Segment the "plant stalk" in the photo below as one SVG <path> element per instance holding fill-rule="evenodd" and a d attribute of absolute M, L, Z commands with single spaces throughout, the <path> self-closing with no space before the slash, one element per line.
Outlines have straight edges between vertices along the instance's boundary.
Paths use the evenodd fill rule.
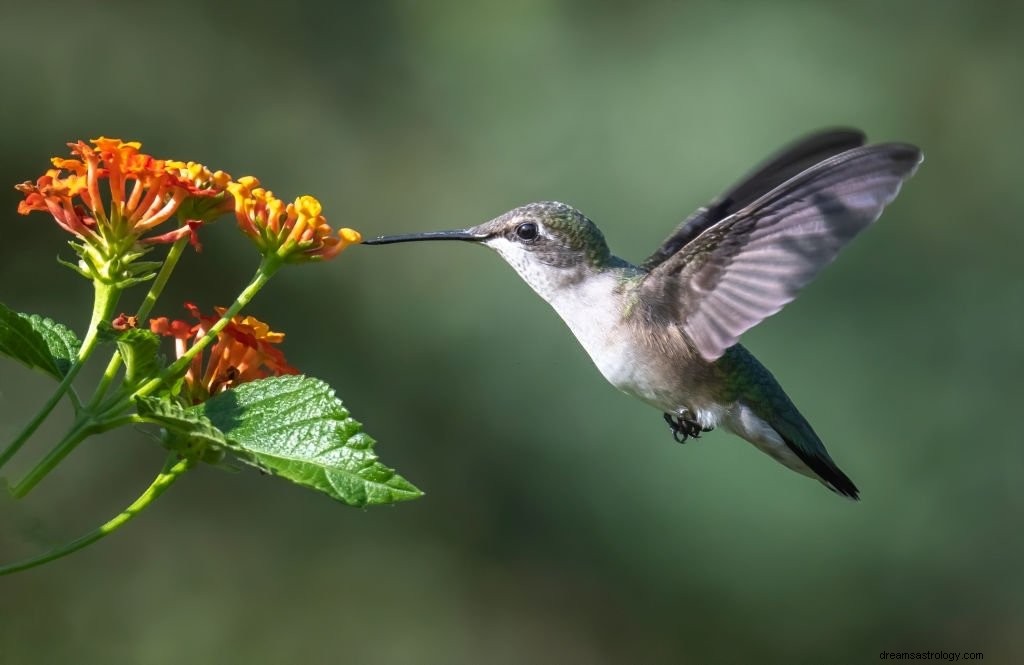
<path fill-rule="evenodd" d="M 121 292 L 117 287 L 94 281 L 95 293 L 93 311 L 87 332 L 74 362 L 54 392 L 35 416 L 22 430 L 0 455 L 0 469 L 4 466 L 21 448 L 34 433 L 69 389 L 77 375 L 92 353 L 98 341 L 99 324 L 103 321 L 110 320 L 117 305 Z"/>
<path fill-rule="evenodd" d="M 73 541 L 34 558 L 0 567 L 0 576 L 28 569 L 63 557 L 82 549 L 119 529 L 152 503 L 182 475 L 193 466 L 194 460 L 185 458 L 172 465 L 173 455 L 161 472 L 135 501 L 116 516 L 95 530 Z"/>
<path fill-rule="evenodd" d="M 189 239 L 186 235 L 173 243 L 150 289 L 136 313 L 137 320 L 142 323 L 150 313 L 161 294 L 186 247 L 189 243 Z M 120 353 L 115 351 L 112 356 L 96 390 L 90 401 L 90 407 L 94 407 L 100 402 L 116 376 L 122 360 Z"/>

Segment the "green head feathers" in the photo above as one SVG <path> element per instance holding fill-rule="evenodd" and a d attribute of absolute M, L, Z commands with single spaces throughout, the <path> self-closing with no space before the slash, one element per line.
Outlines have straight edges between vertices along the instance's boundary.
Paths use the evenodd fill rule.
<path fill-rule="evenodd" d="M 610 258 L 610 251 L 602 233 L 587 217 L 571 206 L 557 202 L 536 202 L 516 208 L 490 221 L 470 229 L 470 233 L 491 239 L 502 238 L 520 247 L 542 263 L 555 267 L 570 267 L 582 263 L 595 267 L 604 266 Z"/>

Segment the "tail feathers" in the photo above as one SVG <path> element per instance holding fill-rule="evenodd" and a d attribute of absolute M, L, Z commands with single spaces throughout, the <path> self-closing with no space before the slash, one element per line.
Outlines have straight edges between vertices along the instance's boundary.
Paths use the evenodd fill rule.
<path fill-rule="evenodd" d="M 730 349 L 717 363 L 727 376 L 731 376 L 737 398 L 724 423 L 731 430 L 789 468 L 820 481 L 836 493 L 854 500 L 859 499 L 859 490 L 849 477 L 840 470 L 829 455 L 820 439 L 768 370 L 738 343 Z"/>
<path fill-rule="evenodd" d="M 859 490 L 850 478 L 842 471 L 838 467 L 828 454 L 820 440 L 807 423 L 804 424 L 811 437 L 802 437 L 800 441 L 788 437 L 782 432 L 776 429 L 786 444 L 819 478 L 828 488 L 836 493 L 854 500 L 859 500 Z"/>
<path fill-rule="evenodd" d="M 800 413 L 786 400 L 786 405 L 776 404 L 781 408 L 768 411 L 752 408 L 746 405 L 740 405 L 729 425 L 732 430 L 784 465 L 800 473 L 817 479 L 828 488 L 836 493 L 854 500 L 859 499 L 859 490 L 850 478 L 841 471 L 829 455 L 820 439 Z"/>
<path fill-rule="evenodd" d="M 841 495 L 855 500 L 859 500 L 859 490 L 850 478 L 839 469 L 826 450 L 824 445 L 811 426 L 795 407 L 777 414 L 768 423 L 783 440 L 787 446 L 805 465 L 811 469 L 828 488 Z"/>

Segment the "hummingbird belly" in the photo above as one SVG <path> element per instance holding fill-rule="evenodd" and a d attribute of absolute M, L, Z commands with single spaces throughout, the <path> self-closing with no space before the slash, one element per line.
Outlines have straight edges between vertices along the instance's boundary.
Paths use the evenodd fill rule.
<path fill-rule="evenodd" d="M 586 351 L 603 376 L 616 388 L 666 413 L 682 415 L 685 410 L 704 427 L 715 427 L 728 409 L 713 398 L 721 378 L 713 365 L 704 361 L 695 354 L 679 329 L 673 326 L 655 332 L 624 314 L 618 288 L 620 281 L 616 274 L 604 273 L 548 293 L 552 305 Z M 530 284 L 540 292 L 537 284 Z"/>
<path fill-rule="evenodd" d="M 606 380 L 621 391 L 637 398 L 664 413 L 679 415 L 686 413 L 704 427 L 716 427 L 728 409 L 713 399 L 710 382 L 715 381 L 710 366 L 694 358 L 684 358 L 677 354 L 666 353 L 647 344 L 637 344 L 628 337 L 608 335 L 602 349 L 595 353 L 587 348 L 588 353 Z M 708 389 L 701 391 L 697 387 L 702 385 Z"/>

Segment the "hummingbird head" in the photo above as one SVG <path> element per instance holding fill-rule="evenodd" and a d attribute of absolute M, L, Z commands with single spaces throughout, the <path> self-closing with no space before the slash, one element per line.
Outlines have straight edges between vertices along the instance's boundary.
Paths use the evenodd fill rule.
<path fill-rule="evenodd" d="M 493 249 L 511 266 L 543 297 L 550 300 L 550 294 L 559 287 L 577 282 L 608 264 L 611 255 L 602 233 L 589 219 L 573 207 L 557 202 L 537 202 L 518 207 L 482 224 L 464 229 L 380 237 L 362 242 L 369 245 L 428 240 L 459 240 L 479 243 Z"/>

